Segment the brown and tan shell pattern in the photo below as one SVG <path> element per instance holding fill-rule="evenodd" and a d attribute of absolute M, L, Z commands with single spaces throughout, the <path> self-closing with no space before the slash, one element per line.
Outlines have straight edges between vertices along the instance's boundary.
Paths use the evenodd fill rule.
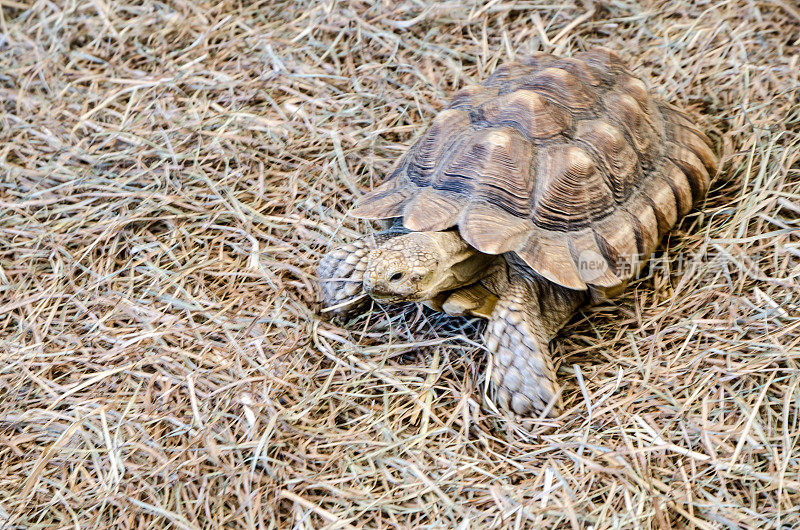
<path fill-rule="evenodd" d="M 589 287 L 607 293 L 624 284 L 656 246 L 661 238 L 707 191 L 718 164 L 710 141 L 682 112 L 653 98 L 643 82 L 634 76 L 612 51 L 599 49 L 561 58 L 542 53 L 498 68 L 484 84 L 463 89 L 433 121 L 429 129 L 399 161 L 388 180 L 359 201 L 352 215 L 368 219 L 401 217 L 405 227 L 414 231 L 440 231 L 456 226 L 466 241 L 482 252 L 496 254 L 514 251 L 541 276 L 566 287 L 583 290 Z"/>

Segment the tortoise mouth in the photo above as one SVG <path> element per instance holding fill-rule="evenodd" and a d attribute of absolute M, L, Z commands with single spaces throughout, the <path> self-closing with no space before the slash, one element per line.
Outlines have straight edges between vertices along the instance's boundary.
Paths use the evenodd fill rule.
<path fill-rule="evenodd" d="M 370 297 L 379 302 L 384 303 L 391 303 L 410 302 L 417 300 L 412 297 L 407 297 L 399 295 L 395 293 L 382 292 L 378 291 L 369 292 Z"/>
<path fill-rule="evenodd" d="M 425 301 L 430 298 L 430 293 L 424 290 L 420 291 L 416 290 L 409 292 L 400 292 L 392 290 L 377 289 L 373 287 L 372 289 L 365 289 L 365 292 L 375 301 L 383 303 L 394 303 L 417 302 Z"/>

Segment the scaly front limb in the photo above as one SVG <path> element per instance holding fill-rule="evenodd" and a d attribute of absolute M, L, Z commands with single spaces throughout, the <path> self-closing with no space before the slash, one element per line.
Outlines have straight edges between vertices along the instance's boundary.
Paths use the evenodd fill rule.
<path fill-rule="evenodd" d="M 563 288 L 543 279 L 532 279 L 526 275 L 512 273 L 493 311 L 485 333 L 485 342 L 492 358 L 492 382 L 496 391 L 496 400 L 500 407 L 522 416 L 531 416 L 546 413 L 550 416 L 558 415 L 561 405 L 553 362 L 549 350 L 549 341 L 584 301 L 584 293 Z"/>
<path fill-rule="evenodd" d="M 336 316 L 344 316 L 358 311 L 366 306 L 369 302 L 369 298 L 363 289 L 363 273 L 367 269 L 369 253 L 387 241 L 407 232 L 401 230 L 391 229 L 369 235 L 328 252 L 321 261 L 317 269 L 317 273 L 323 296 L 324 312 Z"/>

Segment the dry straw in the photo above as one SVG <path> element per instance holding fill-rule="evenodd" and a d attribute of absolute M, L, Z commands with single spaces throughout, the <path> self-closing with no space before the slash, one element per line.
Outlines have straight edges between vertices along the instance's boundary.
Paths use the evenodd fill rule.
<path fill-rule="evenodd" d="M 800 91 L 800 9 L 793 1 L 570 2 L 494 0 L 485 4 L 402 2 L 155 2 L 0 0 L 0 528 L 430 527 L 435 528 L 797 528 L 800 524 Z M 565 54 L 597 45 L 615 48 L 660 95 L 690 111 L 713 137 L 724 163 L 706 202 L 670 234 L 653 266 L 617 300 L 583 311 L 562 331 L 555 346 L 567 409 L 561 417 L 524 432 L 497 415 L 485 395 L 485 355 L 478 344 L 481 323 L 443 317 L 414 306 L 376 310 L 345 325 L 319 319 L 313 270 L 326 248 L 372 228 L 345 215 L 355 196 L 376 182 L 458 88 L 485 78 L 500 63 L 538 49 Z"/>

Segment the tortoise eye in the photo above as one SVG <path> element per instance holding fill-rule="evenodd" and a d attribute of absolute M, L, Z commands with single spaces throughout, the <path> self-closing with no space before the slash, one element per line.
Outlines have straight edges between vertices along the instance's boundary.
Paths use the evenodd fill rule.
<path fill-rule="evenodd" d="M 402 279 L 403 275 L 403 273 L 399 271 L 398 272 L 394 272 L 389 278 L 390 283 L 391 282 L 396 282 Z"/>

